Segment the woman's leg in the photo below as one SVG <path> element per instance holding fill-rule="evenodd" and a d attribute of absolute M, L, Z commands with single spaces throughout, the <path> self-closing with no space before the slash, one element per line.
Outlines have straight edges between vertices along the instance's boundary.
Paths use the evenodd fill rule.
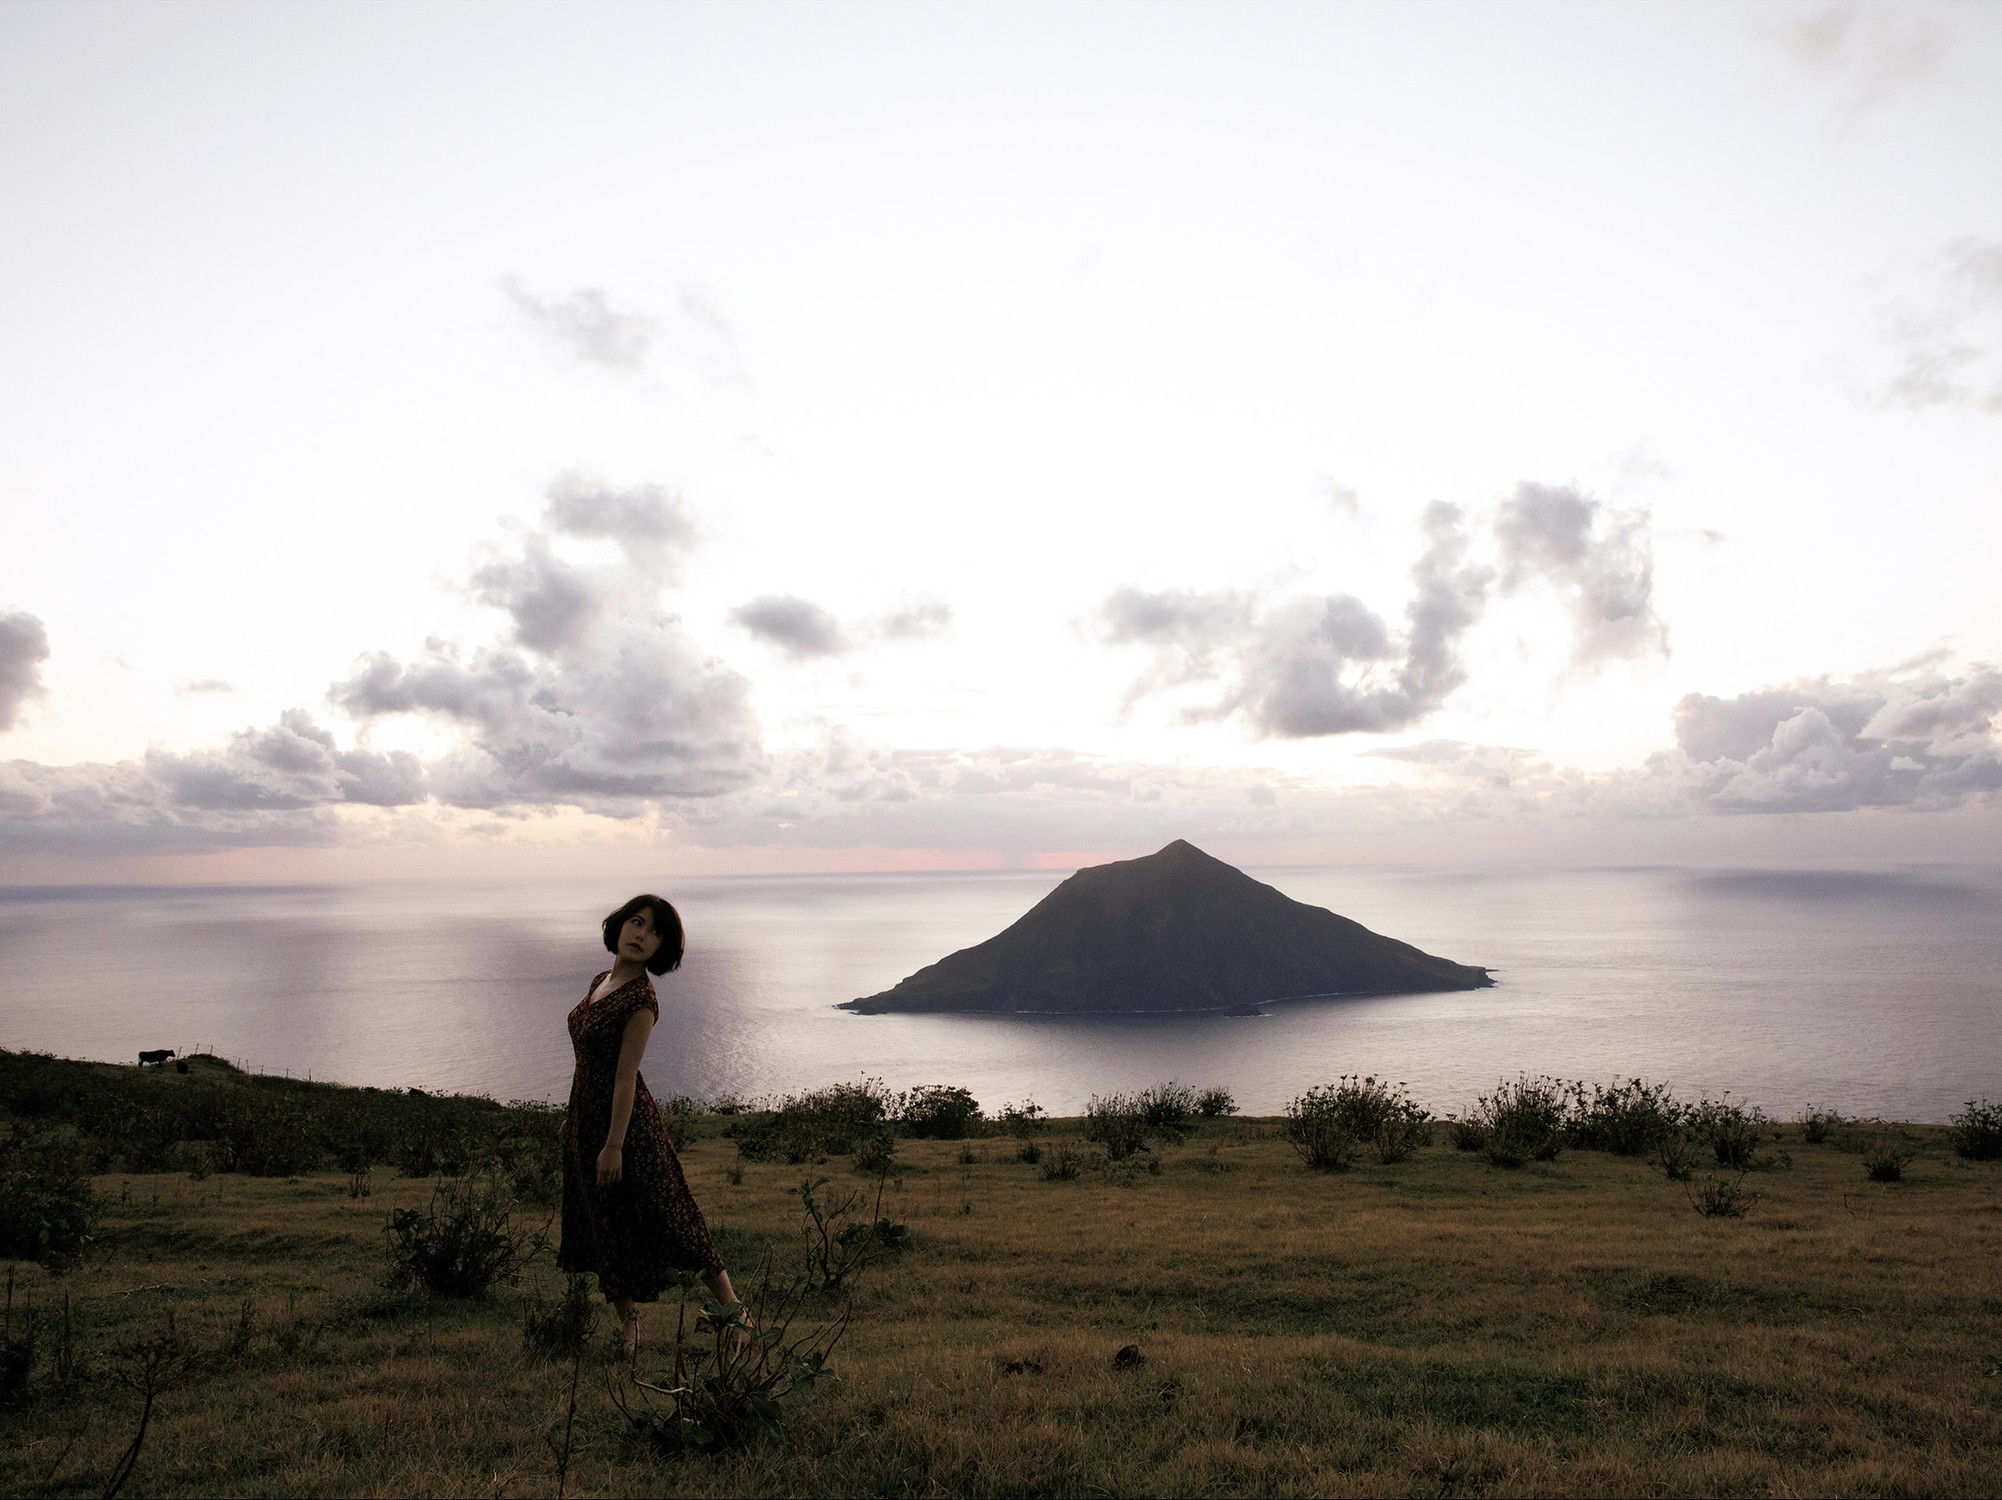
<path fill-rule="evenodd" d="M 615 1297 L 608 1295 L 607 1299 L 615 1309 L 621 1321 L 625 1354 L 629 1361 L 636 1359 L 639 1339 L 639 1315 L 637 1303 L 631 1296 Z"/>

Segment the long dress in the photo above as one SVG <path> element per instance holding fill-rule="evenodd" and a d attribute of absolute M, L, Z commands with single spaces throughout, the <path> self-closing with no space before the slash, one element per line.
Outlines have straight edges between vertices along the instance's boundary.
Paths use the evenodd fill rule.
<path fill-rule="evenodd" d="M 593 1002 L 602 971 L 567 1018 L 575 1056 L 575 1073 L 563 1128 L 564 1186 L 558 1267 L 569 1272 L 596 1272 L 602 1292 L 609 1298 L 655 1301 L 679 1269 L 713 1275 L 724 1268 L 703 1217 L 690 1192 L 660 1112 L 642 1077 L 636 1079 L 633 1105 L 624 1142 L 622 1181 L 602 1189 L 596 1183 L 596 1159 L 609 1134 L 616 1066 L 627 1021 L 642 1007 L 659 1017 L 654 987 L 644 974 Z"/>

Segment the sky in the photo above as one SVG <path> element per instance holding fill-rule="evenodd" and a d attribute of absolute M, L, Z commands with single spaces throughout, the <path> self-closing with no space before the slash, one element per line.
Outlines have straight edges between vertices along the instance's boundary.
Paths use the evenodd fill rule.
<path fill-rule="evenodd" d="M 1965 860 L 2002 851 L 2002 589 L 2002 9 L 1956 4 L 1141 4 L 41 5 L 0 6 L 0 884 L 1069 866 L 1189 839 L 1237 863 Z"/>

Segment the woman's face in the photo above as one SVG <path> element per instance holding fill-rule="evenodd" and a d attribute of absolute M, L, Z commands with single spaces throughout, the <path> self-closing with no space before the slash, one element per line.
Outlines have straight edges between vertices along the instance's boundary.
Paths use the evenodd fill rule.
<path fill-rule="evenodd" d="M 651 909 L 643 907 L 624 922 L 619 942 L 619 955 L 643 965 L 654 956 L 661 944 L 662 937 L 654 928 Z"/>

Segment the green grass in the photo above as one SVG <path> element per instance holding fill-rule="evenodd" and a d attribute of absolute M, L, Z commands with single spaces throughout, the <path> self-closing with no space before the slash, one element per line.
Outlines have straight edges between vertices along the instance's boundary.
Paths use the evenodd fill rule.
<path fill-rule="evenodd" d="M 1268 1121 L 1227 1121 L 1156 1152 L 1163 1170 L 1049 1183 L 997 1138 L 960 1166 L 958 1142 L 903 1141 L 884 1211 L 911 1227 L 909 1249 L 868 1269 L 854 1293 L 854 1326 L 832 1357 L 841 1379 L 798 1400 L 789 1427 L 734 1457 L 659 1458 L 632 1444 L 604 1388 L 619 1370 L 604 1329 L 583 1370 L 570 1494 L 1964 1494 L 2002 1491 L 2002 1166 L 1954 1157 L 1941 1129 L 1905 1127 L 1922 1152 L 1902 1183 L 1869 1183 L 1856 1153 L 1787 1136 L 1791 1165 L 1754 1176 L 1762 1197 L 1743 1221 L 1706 1220 L 1646 1161 L 1578 1151 L 1511 1173 L 1439 1144 L 1393 1166 L 1310 1174 Z M 106 1174 L 95 1181 L 109 1205 L 86 1263 L 63 1277 L 11 1263 L 44 1323 L 28 1398 L 1 1416 L 0 1494 L 98 1494 L 137 1423 L 140 1397 L 116 1378 L 170 1314 L 193 1363 L 162 1394 L 126 1495 L 550 1494 L 571 1369 L 528 1354 L 521 1333 L 527 1299 L 558 1295 L 562 1281 L 545 1257 L 517 1287 L 465 1304 L 384 1289 L 383 1225 L 391 1207 L 421 1205 L 431 1184 L 376 1172 L 373 1197 L 350 1200 L 346 1176 Z M 762 1252 L 796 1262 L 800 1167 L 752 1163 L 729 1185 L 734 1146 L 705 1120 L 684 1156 L 692 1185 L 739 1277 Z M 81 1374 L 59 1383 L 48 1316 L 67 1292 Z M 649 1311 L 642 1374 L 663 1366 L 674 1319 L 668 1303 Z M 841 1186 L 858 1180 L 839 1159 L 819 1169 Z M 1114 1352 L 1137 1343 L 1143 1363 L 1115 1370 Z"/>

